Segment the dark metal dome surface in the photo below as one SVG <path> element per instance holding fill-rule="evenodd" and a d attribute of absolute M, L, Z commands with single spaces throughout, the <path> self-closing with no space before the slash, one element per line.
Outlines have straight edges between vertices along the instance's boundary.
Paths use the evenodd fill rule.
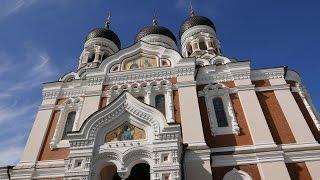
<path fill-rule="evenodd" d="M 119 37 L 112 31 L 106 28 L 98 28 L 94 29 L 90 32 L 86 38 L 86 41 L 93 38 L 105 38 L 115 43 L 118 48 L 121 49 L 121 43 Z"/>
<path fill-rule="evenodd" d="M 215 27 L 212 21 L 206 17 L 202 16 L 191 16 L 191 17 L 184 21 L 185 22 L 181 25 L 179 34 L 180 34 L 181 37 L 183 33 L 190 28 L 198 25 L 206 25 L 214 29 L 214 31 L 216 31 Z"/>
<path fill-rule="evenodd" d="M 136 37 L 135 38 L 135 43 L 137 42 L 144 37 L 151 34 L 158 34 L 166 36 L 170 38 L 176 43 L 177 43 L 176 37 L 175 36 L 168 28 L 161 26 L 156 25 L 152 25 L 147 27 L 146 27 L 140 31 Z"/>

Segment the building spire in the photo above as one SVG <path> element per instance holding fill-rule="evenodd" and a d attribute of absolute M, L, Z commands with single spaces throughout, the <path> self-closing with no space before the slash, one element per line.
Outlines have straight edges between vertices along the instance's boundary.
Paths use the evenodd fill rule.
<path fill-rule="evenodd" d="M 109 10 L 108 15 L 108 16 L 105 23 L 105 27 L 106 29 L 110 29 L 111 19 L 111 13 Z"/>
<path fill-rule="evenodd" d="M 152 23 L 153 26 L 157 26 L 158 24 L 156 13 L 156 11 L 154 8 L 154 13 Z"/>
<path fill-rule="evenodd" d="M 192 5 L 192 1 L 190 0 L 190 15 L 191 17 L 195 16 L 195 13 Z"/>

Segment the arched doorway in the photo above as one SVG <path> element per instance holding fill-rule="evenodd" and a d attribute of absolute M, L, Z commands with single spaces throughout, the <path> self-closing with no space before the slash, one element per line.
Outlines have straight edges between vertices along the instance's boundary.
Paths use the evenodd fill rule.
<path fill-rule="evenodd" d="M 100 180 L 121 180 L 121 179 L 117 172 L 117 167 L 114 165 L 109 165 L 105 166 L 101 171 L 100 174 Z"/>
<path fill-rule="evenodd" d="M 142 163 L 138 163 L 140 164 L 137 164 L 133 167 L 132 168 L 130 174 L 130 176 L 125 180 L 150 180 L 150 166 L 148 164 Z"/>

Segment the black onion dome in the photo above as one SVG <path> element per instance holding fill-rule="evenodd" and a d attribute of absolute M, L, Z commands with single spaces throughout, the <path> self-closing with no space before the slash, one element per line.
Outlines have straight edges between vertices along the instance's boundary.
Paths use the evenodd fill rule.
<path fill-rule="evenodd" d="M 90 40 L 88 39 L 97 38 L 105 38 L 115 43 L 118 48 L 121 49 L 121 43 L 119 38 L 114 32 L 109 29 L 105 28 L 97 28 L 95 29 L 94 29 L 90 32 L 86 38 L 86 41 Z"/>
<path fill-rule="evenodd" d="M 213 23 L 209 18 L 202 16 L 191 16 L 190 18 L 186 19 L 182 25 L 181 24 L 180 31 L 180 35 L 181 37 L 183 33 L 190 28 L 198 25 L 206 25 L 214 29 L 214 31 L 216 31 L 215 27 Z"/>
<path fill-rule="evenodd" d="M 156 25 L 152 25 L 147 27 L 146 27 L 139 32 L 138 34 L 135 38 L 135 43 L 142 39 L 144 37 L 148 35 L 154 34 L 158 34 L 166 36 L 170 38 L 177 44 L 177 41 L 175 36 L 168 28 L 161 26 Z"/>

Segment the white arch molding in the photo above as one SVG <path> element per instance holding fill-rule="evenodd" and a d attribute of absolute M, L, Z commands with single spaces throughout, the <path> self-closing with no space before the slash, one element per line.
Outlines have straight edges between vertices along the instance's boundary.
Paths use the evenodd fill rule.
<path fill-rule="evenodd" d="M 70 149 L 69 160 L 66 173 L 65 172 L 66 179 L 77 178 L 97 179 L 103 167 L 109 164 L 114 164 L 117 168 L 118 173 L 120 177 L 125 178 L 129 176 L 132 167 L 139 163 L 147 163 L 150 167 L 150 175 L 151 179 L 159 179 L 163 173 L 170 174 L 175 180 L 180 179 L 180 166 L 179 162 L 180 158 L 180 130 L 179 125 L 168 124 L 164 116 L 156 109 L 141 102 L 135 98 L 128 92 L 124 92 L 116 99 L 104 108 L 98 111 L 89 117 L 78 132 L 74 132 L 68 135 L 70 143 Z M 124 122 L 128 122 L 144 130 L 146 134 L 146 139 L 126 141 L 108 142 L 104 142 L 104 138 L 106 134 L 113 130 Z M 166 162 L 164 167 L 161 158 L 163 153 L 171 155 L 170 162 Z M 84 162 L 80 169 L 74 163 L 79 161 Z"/>

